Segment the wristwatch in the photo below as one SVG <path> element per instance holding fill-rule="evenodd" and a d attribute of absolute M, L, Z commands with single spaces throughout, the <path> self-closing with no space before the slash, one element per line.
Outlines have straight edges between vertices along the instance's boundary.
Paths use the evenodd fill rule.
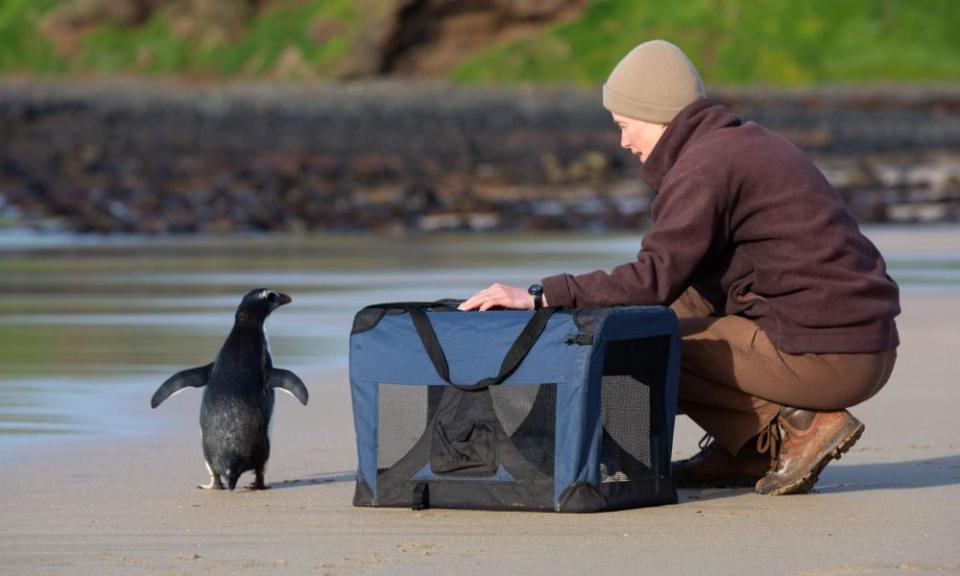
<path fill-rule="evenodd" d="M 538 284 L 532 284 L 528 289 L 528 293 L 532 296 L 534 301 L 534 310 L 539 310 L 543 308 L 543 289 L 542 285 Z"/>

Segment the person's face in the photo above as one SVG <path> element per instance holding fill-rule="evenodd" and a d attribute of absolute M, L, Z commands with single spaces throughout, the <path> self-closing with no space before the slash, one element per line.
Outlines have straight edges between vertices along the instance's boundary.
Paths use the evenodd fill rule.
<path fill-rule="evenodd" d="M 613 120 L 621 130 L 621 147 L 628 150 L 642 162 L 647 159 L 666 129 L 667 125 L 651 123 L 623 116 L 616 113 L 612 113 Z"/>

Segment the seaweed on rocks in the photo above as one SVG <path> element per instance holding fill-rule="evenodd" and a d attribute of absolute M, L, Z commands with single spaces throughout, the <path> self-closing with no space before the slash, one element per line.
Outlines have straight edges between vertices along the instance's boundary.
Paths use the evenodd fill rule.
<path fill-rule="evenodd" d="M 81 232 L 181 233 L 283 232 L 382 230 L 406 232 L 449 230 L 639 230 L 647 223 L 652 192 L 641 182 L 635 161 L 619 148 L 617 134 L 594 91 L 565 88 L 469 88 L 440 84 L 361 83 L 315 86 L 263 85 L 189 86 L 143 82 L 78 83 L 5 81 L 0 88 L 0 186 L 7 208 L 29 223 L 54 219 L 70 230 Z M 956 221 L 960 216 L 960 126 L 958 89 L 729 91 L 713 94 L 741 115 L 783 133 L 810 153 L 861 221 Z"/>

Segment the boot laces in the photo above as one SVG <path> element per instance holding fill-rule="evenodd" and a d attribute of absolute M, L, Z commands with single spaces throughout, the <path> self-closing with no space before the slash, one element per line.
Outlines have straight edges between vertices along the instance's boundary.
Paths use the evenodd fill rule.
<path fill-rule="evenodd" d="M 710 433 L 705 433 L 698 443 L 698 447 L 703 450 L 713 442 L 714 438 Z"/>
<path fill-rule="evenodd" d="M 782 446 L 782 441 L 780 428 L 777 419 L 774 419 L 758 434 L 756 447 L 758 454 L 769 453 L 770 459 L 771 467 L 779 460 L 779 453 Z"/>

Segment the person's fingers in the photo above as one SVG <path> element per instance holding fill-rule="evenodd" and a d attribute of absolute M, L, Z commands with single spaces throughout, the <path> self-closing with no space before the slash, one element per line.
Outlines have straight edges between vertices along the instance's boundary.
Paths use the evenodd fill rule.
<path fill-rule="evenodd" d="M 500 305 L 506 308 L 522 310 L 532 308 L 531 304 L 532 299 L 526 291 L 515 287 L 501 284 L 495 284 L 493 290 Z"/>
<path fill-rule="evenodd" d="M 460 310 L 472 310 L 477 308 L 481 303 L 484 292 L 480 291 L 472 295 L 459 305 L 458 308 Z"/>
<path fill-rule="evenodd" d="M 495 284 L 481 293 L 478 311 L 486 311 L 494 307 L 503 305 L 503 298 L 495 292 Z"/>
<path fill-rule="evenodd" d="M 499 283 L 495 283 L 473 295 L 458 306 L 458 310 L 465 311 L 473 310 L 486 311 L 496 307 L 511 309 L 532 309 L 532 299 L 526 291 Z"/>
<path fill-rule="evenodd" d="M 507 289 L 508 287 L 499 283 L 494 283 L 484 291 L 485 293 L 485 303 L 493 301 L 498 303 L 495 305 L 506 306 L 509 302 L 510 298 Z"/>
<path fill-rule="evenodd" d="M 457 307 L 462 311 L 467 311 L 477 309 L 484 303 L 487 298 L 487 290 L 485 289 L 471 296 Z"/>
<path fill-rule="evenodd" d="M 483 312 L 498 306 L 503 307 L 504 305 L 502 299 L 493 297 L 491 296 L 490 298 L 484 299 L 483 303 L 479 306 L 479 311 Z"/>

